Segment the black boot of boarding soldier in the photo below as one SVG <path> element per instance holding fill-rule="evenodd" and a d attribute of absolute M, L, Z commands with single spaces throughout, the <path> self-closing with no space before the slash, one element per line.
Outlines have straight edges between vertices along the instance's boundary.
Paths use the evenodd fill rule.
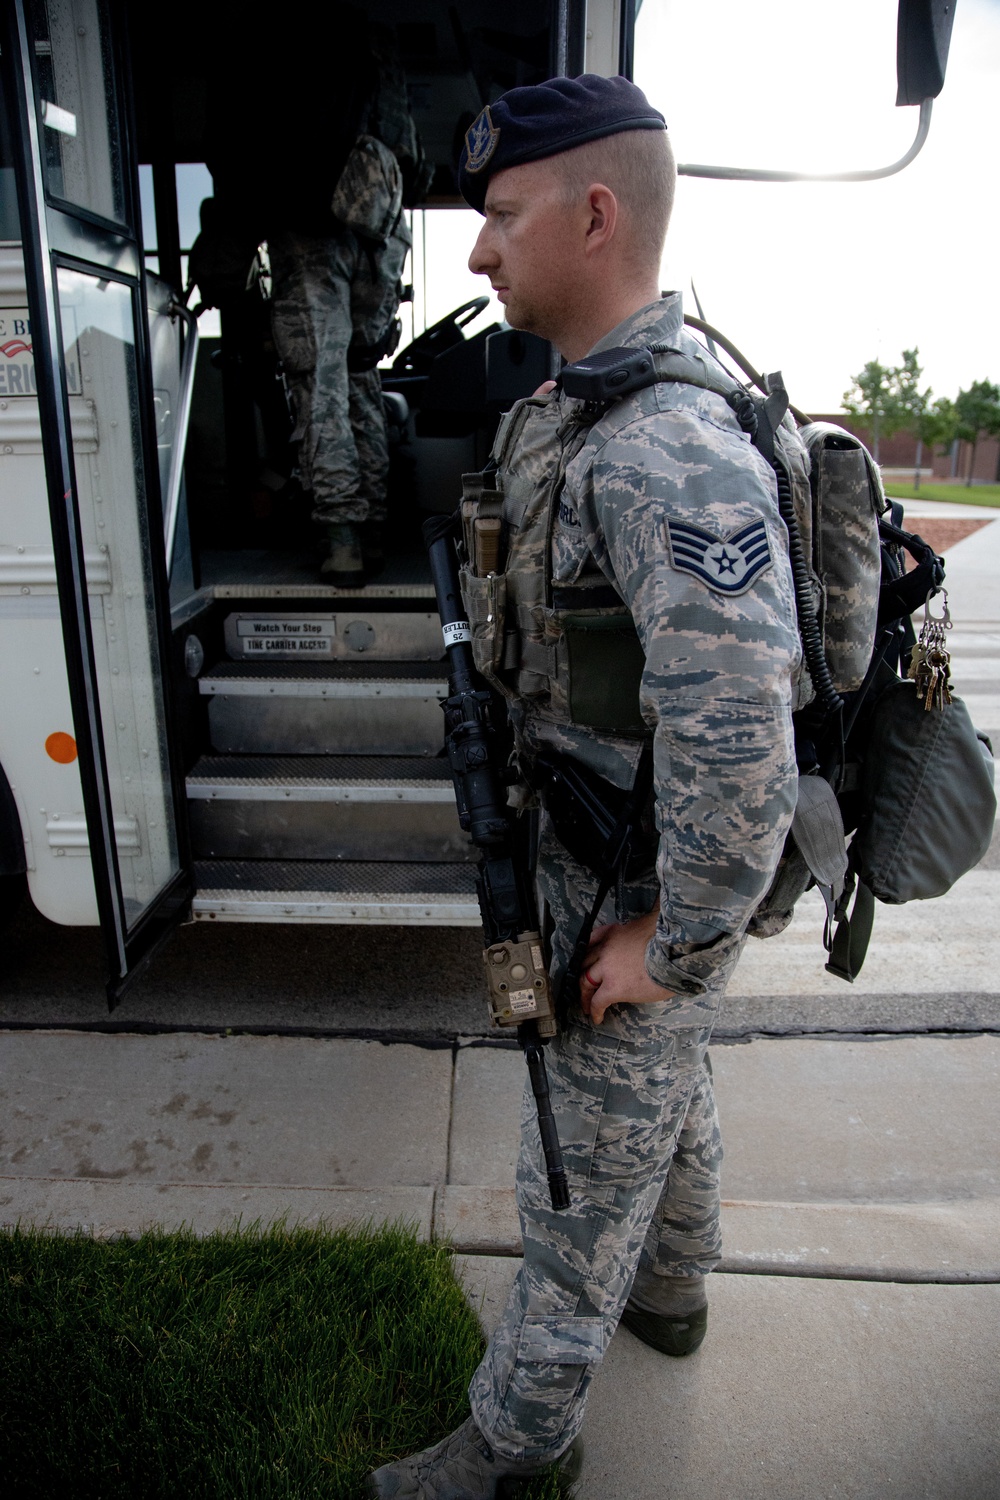
<path fill-rule="evenodd" d="M 581 1466 L 582 1446 L 578 1440 L 555 1462 L 509 1460 L 495 1453 L 471 1417 L 454 1432 L 430 1448 L 382 1467 L 367 1477 L 365 1493 L 376 1500 L 496 1500 L 516 1494 L 520 1484 L 554 1469 L 565 1479 L 567 1496 Z"/>

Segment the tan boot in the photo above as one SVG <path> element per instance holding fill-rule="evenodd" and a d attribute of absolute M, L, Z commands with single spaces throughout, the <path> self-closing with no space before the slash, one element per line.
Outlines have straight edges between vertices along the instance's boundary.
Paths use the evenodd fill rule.
<path fill-rule="evenodd" d="M 499 1500 L 500 1496 L 515 1495 L 518 1485 L 554 1468 L 566 1479 L 567 1494 L 580 1469 L 583 1448 L 578 1439 L 555 1461 L 513 1461 L 496 1454 L 470 1417 L 454 1432 L 432 1447 L 378 1469 L 366 1480 L 366 1494 L 376 1500 Z"/>
<path fill-rule="evenodd" d="M 331 522 L 326 524 L 329 551 L 321 566 L 321 572 L 325 580 L 337 587 L 344 588 L 363 587 L 365 580 L 365 569 L 359 530 L 355 523 Z"/>
<path fill-rule="evenodd" d="M 672 1357 L 683 1357 L 696 1351 L 703 1341 L 707 1330 L 708 1310 L 704 1276 L 661 1276 L 640 1267 L 621 1318 L 621 1323 L 643 1342 Z"/>

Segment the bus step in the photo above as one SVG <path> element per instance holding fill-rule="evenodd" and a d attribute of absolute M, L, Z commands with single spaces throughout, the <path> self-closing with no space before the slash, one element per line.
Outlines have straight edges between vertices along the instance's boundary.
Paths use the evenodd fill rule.
<path fill-rule="evenodd" d="M 444 650 L 438 613 L 424 608 L 374 609 L 362 602 L 352 607 L 327 611 L 259 608 L 234 612 L 225 617 L 224 632 L 226 653 L 233 661 L 276 661 L 315 662 L 371 660 L 416 661 L 439 661 Z"/>
<path fill-rule="evenodd" d="M 218 600 L 249 601 L 266 601 L 273 607 L 292 609 L 301 601 L 328 600 L 330 609 L 359 601 L 367 605 L 373 600 L 403 602 L 409 607 L 416 601 L 433 601 L 435 597 L 427 559 L 421 552 L 388 556 L 384 571 L 362 588 L 341 589 L 322 581 L 316 567 L 319 559 L 315 544 L 302 546 L 298 552 L 240 548 L 230 551 L 203 551 L 201 555 L 201 582 Z"/>
<path fill-rule="evenodd" d="M 207 699 L 211 744 L 216 752 L 280 754 L 438 755 L 443 745 L 444 727 L 440 704 L 447 693 L 446 681 L 439 663 L 407 662 L 308 662 L 222 662 L 199 679 L 199 690 Z"/>
<path fill-rule="evenodd" d="M 330 861 L 205 860 L 196 862 L 193 916 L 197 921 L 310 922 L 366 924 L 480 926 L 480 917 L 474 883 L 474 867 L 469 864 Z"/>
<path fill-rule="evenodd" d="M 186 779 L 193 848 L 196 858 L 237 859 L 249 858 L 452 862 L 472 859 L 476 853 L 459 826 L 451 778 L 446 760 L 403 756 L 331 756 L 211 755 L 200 758 Z"/>

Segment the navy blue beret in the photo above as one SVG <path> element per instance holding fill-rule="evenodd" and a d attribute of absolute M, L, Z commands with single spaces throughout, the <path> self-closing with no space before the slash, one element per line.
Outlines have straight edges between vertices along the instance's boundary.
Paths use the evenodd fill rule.
<path fill-rule="evenodd" d="M 467 202 L 482 213 L 491 176 L 509 167 L 550 157 L 585 143 L 614 134 L 637 129 L 666 129 L 664 117 L 650 105 L 642 91 L 625 77 L 587 74 L 574 78 L 557 77 L 542 84 L 511 89 L 482 111 L 467 131 L 459 165 L 459 190 Z"/>

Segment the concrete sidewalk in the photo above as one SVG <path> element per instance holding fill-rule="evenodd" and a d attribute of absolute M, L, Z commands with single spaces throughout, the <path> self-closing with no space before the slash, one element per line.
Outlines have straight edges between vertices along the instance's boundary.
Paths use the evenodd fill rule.
<path fill-rule="evenodd" d="M 671 1361 L 619 1329 L 592 1386 L 584 1432 L 585 1462 L 578 1500 L 887 1500 L 995 1500 L 1000 1490 L 1000 1405 L 996 1375 L 1000 1353 L 1000 1285 L 953 1287 L 715 1273 L 711 1279 L 710 1329 L 702 1349 L 689 1360 Z M 487 1328 L 499 1317 L 517 1263 L 477 1258 L 462 1269 Z"/>
<path fill-rule="evenodd" d="M 581 1500 L 658 1500 L 675 1493 L 712 1500 L 906 1496 L 983 1500 L 1000 1494 L 1000 1164 L 1000 1036 L 762 1040 L 712 1049 L 728 1154 L 724 1182 L 725 1262 L 711 1282 L 711 1335 L 695 1359 L 671 1362 L 619 1330 L 593 1390 Z M 448 1235 L 462 1252 L 461 1271 L 487 1328 L 498 1315 L 517 1267 L 519 1240 L 511 1186 L 524 1067 L 519 1052 L 481 1044 L 437 1049 L 338 1039 L 20 1031 L 0 1036 L 4 1128 L 0 1154 L 0 1219 L 111 1235 L 185 1223 L 199 1230 L 280 1218 L 330 1224 L 404 1218 L 425 1235 Z"/>
<path fill-rule="evenodd" d="M 990 523 L 948 549 L 945 555 L 946 581 L 952 615 L 957 629 L 970 624 L 975 628 L 992 625 L 1000 627 L 1000 527 L 996 524 L 1000 511 L 991 507 L 977 507 L 926 502 L 904 501 L 905 514 L 904 525 L 913 522 L 912 529 L 919 530 L 918 518 L 925 515 L 940 518 L 990 519 Z"/>

